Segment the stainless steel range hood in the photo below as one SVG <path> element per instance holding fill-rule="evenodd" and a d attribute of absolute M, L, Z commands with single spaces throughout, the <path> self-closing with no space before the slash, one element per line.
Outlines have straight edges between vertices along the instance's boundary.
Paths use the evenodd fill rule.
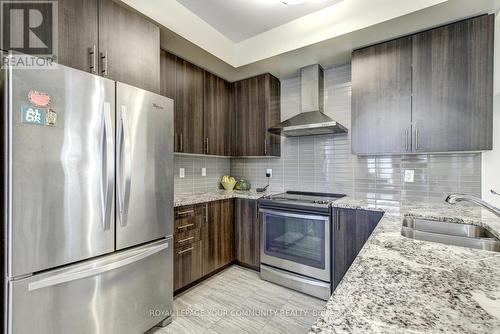
<path fill-rule="evenodd" d="M 347 133 L 347 129 L 343 126 L 323 113 L 324 107 L 323 69 L 319 64 L 315 64 L 302 68 L 300 73 L 301 101 L 301 113 L 280 123 L 268 129 L 269 132 L 285 136 L 302 136 L 326 134 Z"/>

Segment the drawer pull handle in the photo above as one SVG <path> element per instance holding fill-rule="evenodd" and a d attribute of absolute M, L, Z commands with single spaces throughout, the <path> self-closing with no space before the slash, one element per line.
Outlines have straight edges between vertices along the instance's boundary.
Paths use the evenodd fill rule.
<path fill-rule="evenodd" d="M 177 215 L 186 215 L 192 213 L 194 213 L 194 210 L 190 210 L 186 211 L 182 211 L 177 213 Z"/>
<path fill-rule="evenodd" d="M 195 225 L 193 224 L 186 224 L 188 225 L 179 226 L 176 228 L 180 230 L 181 229 L 187 228 Z"/>
<path fill-rule="evenodd" d="M 178 255 L 180 255 L 184 253 L 192 251 L 194 248 L 195 247 L 191 247 L 184 250 L 180 251 L 178 251 Z"/>
<path fill-rule="evenodd" d="M 190 238 L 181 239 L 183 240 L 178 240 L 178 243 L 183 243 L 194 239 L 194 237 L 188 237 Z"/>

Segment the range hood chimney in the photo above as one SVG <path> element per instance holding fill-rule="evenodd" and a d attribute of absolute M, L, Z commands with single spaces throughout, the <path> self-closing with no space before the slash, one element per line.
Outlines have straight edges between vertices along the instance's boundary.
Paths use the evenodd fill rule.
<path fill-rule="evenodd" d="M 346 133 L 347 129 L 323 113 L 324 109 L 324 81 L 323 68 L 318 64 L 314 64 L 300 69 L 300 92 L 301 96 L 300 113 L 297 115 L 284 121 L 279 124 L 268 129 L 269 132 L 285 136 L 304 136 L 325 134 Z"/>

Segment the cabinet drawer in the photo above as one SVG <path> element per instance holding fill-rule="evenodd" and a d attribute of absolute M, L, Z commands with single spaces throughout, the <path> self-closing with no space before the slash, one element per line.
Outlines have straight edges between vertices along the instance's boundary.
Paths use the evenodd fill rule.
<path fill-rule="evenodd" d="M 187 229 L 184 231 L 176 231 L 174 238 L 175 244 L 175 248 L 181 248 L 185 246 L 201 240 L 201 229 L 199 228 L 196 228 L 192 229 Z"/>
<path fill-rule="evenodd" d="M 194 217 L 196 212 L 195 210 L 195 206 L 191 205 L 192 206 L 184 206 L 176 208 L 175 209 L 175 219 L 183 219 L 191 217 Z"/>
<path fill-rule="evenodd" d="M 174 290 L 177 290 L 193 282 L 202 277 L 202 241 L 198 241 L 175 250 L 174 263 Z"/>

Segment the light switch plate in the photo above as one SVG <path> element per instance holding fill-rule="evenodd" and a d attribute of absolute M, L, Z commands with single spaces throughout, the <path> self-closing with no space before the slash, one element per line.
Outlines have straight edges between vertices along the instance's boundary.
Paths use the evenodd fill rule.
<path fill-rule="evenodd" d="M 272 169 L 266 169 L 266 177 L 272 177 Z"/>
<path fill-rule="evenodd" d="M 405 170 L 405 176 L 404 181 L 408 183 L 414 183 L 414 170 Z"/>
<path fill-rule="evenodd" d="M 206 176 L 206 168 L 203 167 L 201 170 L 201 172 L 202 176 Z"/>
<path fill-rule="evenodd" d="M 179 177 L 181 178 L 185 178 L 185 168 L 180 168 L 179 171 Z"/>

